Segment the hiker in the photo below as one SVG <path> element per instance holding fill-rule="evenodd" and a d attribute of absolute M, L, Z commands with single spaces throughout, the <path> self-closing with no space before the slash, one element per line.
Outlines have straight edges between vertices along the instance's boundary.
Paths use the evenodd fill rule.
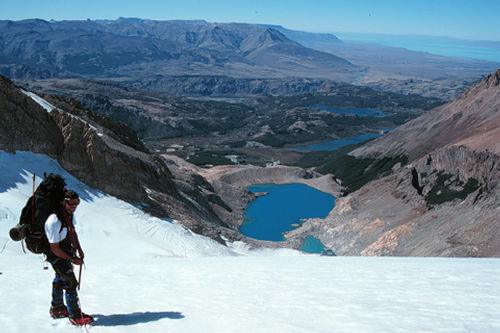
<path fill-rule="evenodd" d="M 74 214 L 80 202 L 78 194 L 71 190 L 67 190 L 64 195 L 64 199 L 57 208 L 55 214 L 50 215 L 45 223 L 45 234 L 49 243 L 50 249 L 47 254 L 47 260 L 51 265 L 55 272 L 55 276 L 52 286 L 52 298 L 50 310 L 50 314 L 52 318 L 63 318 L 68 317 L 72 324 L 80 326 L 92 323 L 94 319 L 81 311 L 77 290 L 78 282 L 73 271 L 73 265 L 78 265 L 80 266 L 84 264 L 84 254 L 79 243 L 78 237 L 74 228 L 76 223 Z M 63 302 L 65 297 L 66 305 Z"/>

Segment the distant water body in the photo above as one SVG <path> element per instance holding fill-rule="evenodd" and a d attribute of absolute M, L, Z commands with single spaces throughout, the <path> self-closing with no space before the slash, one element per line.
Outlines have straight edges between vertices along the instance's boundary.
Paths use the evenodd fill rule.
<path fill-rule="evenodd" d="M 500 41 L 482 41 L 464 40 L 442 37 L 416 36 L 380 35 L 339 33 L 334 34 L 342 40 L 348 41 L 367 42 L 380 44 L 388 46 L 399 47 L 415 51 L 427 52 L 432 54 L 456 58 L 480 60 L 500 63 Z"/>
<path fill-rule="evenodd" d="M 267 192 L 267 195 L 259 197 L 248 205 L 245 212 L 245 220 L 239 229 L 241 233 L 249 237 L 261 240 L 278 241 L 284 241 L 283 233 L 293 229 L 302 223 L 302 219 L 311 218 L 325 218 L 333 208 L 335 203 L 335 197 L 327 193 L 325 193 L 303 184 L 260 184 L 247 187 L 253 192 Z M 320 245 L 316 242 L 310 242 L 307 244 L 311 248 L 317 249 Z"/>
<path fill-rule="evenodd" d="M 368 140 L 381 136 L 381 134 L 372 133 L 350 138 L 327 141 L 305 146 L 292 148 L 291 150 L 298 151 L 332 151 L 348 145 L 361 143 Z"/>
<path fill-rule="evenodd" d="M 334 113 L 343 114 L 350 114 L 365 117 L 365 116 L 386 117 L 391 116 L 391 114 L 387 114 L 375 109 L 360 108 L 348 109 L 344 109 L 322 106 L 324 105 L 312 105 L 308 107 L 310 108 L 324 110 Z"/>

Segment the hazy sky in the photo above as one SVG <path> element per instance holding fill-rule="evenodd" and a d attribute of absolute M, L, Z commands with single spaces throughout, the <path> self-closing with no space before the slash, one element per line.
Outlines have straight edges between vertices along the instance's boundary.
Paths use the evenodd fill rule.
<path fill-rule="evenodd" d="M 412 34 L 446 36 L 468 39 L 500 40 L 500 0 L 141 0 L 24 0 L 18 1 L 0 0 L 0 19 L 17 20 L 29 18 L 40 18 L 48 20 L 113 19 L 120 17 L 134 17 L 158 20 L 185 19 L 201 19 L 211 22 L 231 22 L 277 24 L 290 29 L 317 32 L 366 32 L 400 34 Z"/>

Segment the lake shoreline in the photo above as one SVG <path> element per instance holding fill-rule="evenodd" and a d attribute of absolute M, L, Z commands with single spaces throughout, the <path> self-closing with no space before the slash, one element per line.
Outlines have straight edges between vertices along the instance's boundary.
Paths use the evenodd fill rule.
<path fill-rule="evenodd" d="M 268 193 L 268 195 L 259 197 L 248 205 L 245 211 L 245 222 L 237 229 L 243 234 L 248 237 L 261 240 L 277 241 L 282 242 L 286 240 L 284 234 L 299 227 L 308 219 L 313 218 L 324 218 L 334 208 L 336 197 L 328 193 L 313 188 L 307 185 L 297 183 L 283 184 L 266 183 L 246 187 L 254 193 Z"/>
<path fill-rule="evenodd" d="M 294 183 L 303 184 L 336 197 L 341 196 L 343 187 L 335 181 L 331 174 L 323 175 L 312 170 L 307 170 L 297 167 L 285 166 L 281 165 L 268 167 L 229 165 L 224 165 L 200 170 L 200 174 L 212 184 L 223 201 L 227 203 L 233 210 L 231 222 L 226 219 L 233 227 L 237 228 L 244 222 L 244 211 L 249 203 L 259 196 L 245 188 L 250 185 L 271 183 L 274 184 L 289 184 Z"/>

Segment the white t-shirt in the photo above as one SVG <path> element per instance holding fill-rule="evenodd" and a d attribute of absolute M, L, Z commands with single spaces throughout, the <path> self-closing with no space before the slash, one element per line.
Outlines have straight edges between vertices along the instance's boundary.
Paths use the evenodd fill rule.
<path fill-rule="evenodd" d="M 58 243 L 65 239 L 67 235 L 67 228 L 65 227 L 61 229 L 62 222 L 58 218 L 56 214 L 51 214 L 48 218 L 45 224 L 45 233 L 49 243 Z M 73 214 L 72 222 L 73 226 L 76 225 L 76 220 Z"/>

